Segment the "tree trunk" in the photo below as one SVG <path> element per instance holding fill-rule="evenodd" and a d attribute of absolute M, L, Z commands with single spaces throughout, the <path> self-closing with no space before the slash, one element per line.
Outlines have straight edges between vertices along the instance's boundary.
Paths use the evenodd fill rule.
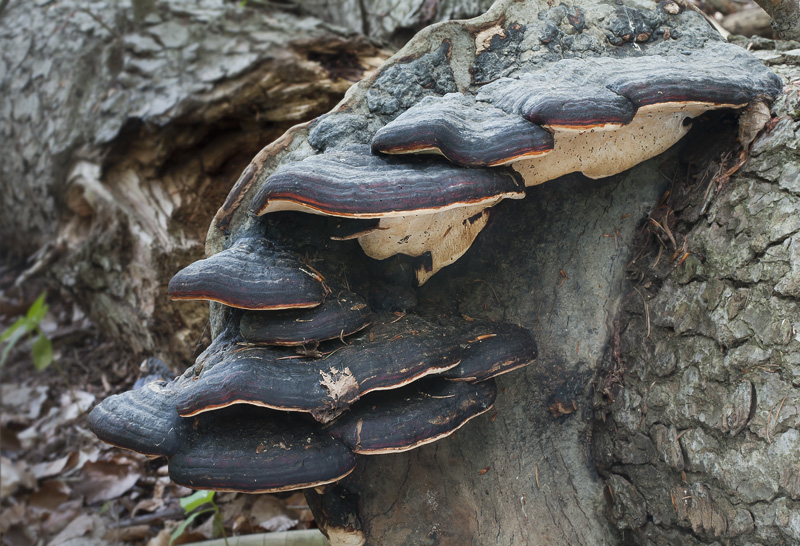
<path fill-rule="evenodd" d="M 524 544 L 593 545 L 618 544 L 619 537 L 606 520 L 602 484 L 595 473 L 589 451 L 594 369 L 611 332 L 623 286 L 625 267 L 635 249 L 631 245 L 643 216 L 669 185 L 660 172 L 669 172 L 671 156 L 653 159 L 624 174 L 595 182 L 576 174 L 529 189 L 526 199 L 499 204 L 489 226 L 461 261 L 441 272 L 419 290 L 418 299 L 441 313 L 515 322 L 533 331 L 540 354 L 532 366 L 498 378 L 500 394 L 494 411 L 475 419 L 449 439 L 406 453 L 362 458 L 354 474 L 342 482 L 343 488 L 358 497 L 359 514 L 369 544 L 515 545 Z"/>
<path fill-rule="evenodd" d="M 800 41 L 800 1 L 796 0 L 757 0 L 757 2 L 769 15 L 773 21 L 773 27 L 782 39 Z"/>
<path fill-rule="evenodd" d="M 625 538 L 607 519 L 606 488 L 594 469 L 591 453 L 595 373 L 618 329 L 615 320 L 625 289 L 626 266 L 639 251 L 633 244 L 643 219 L 679 171 L 674 150 L 620 175 L 594 182 L 575 174 L 529 189 L 525 199 L 494 206 L 493 221 L 463 257 L 416 291 L 396 278 L 404 260 L 382 265 L 365 261 L 352 246 L 327 244 L 317 232 L 326 226 L 313 216 L 298 214 L 264 221 L 274 228 L 284 221 L 292 226 L 313 225 L 318 240 L 309 241 L 307 232 L 293 236 L 314 265 L 328 271 L 345 271 L 350 286 L 370 294 L 377 275 L 394 276 L 393 292 L 406 294 L 418 312 L 513 321 L 530 329 L 536 336 L 540 356 L 533 366 L 501 378 L 496 412 L 476 419 L 452 437 L 408 453 L 362 457 L 354 473 L 336 485 L 306 493 L 320 525 L 336 544 L 356 543 L 363 538 L 369 544 L 616 544 Z M 263 151 L 252 162 L 218 214 L 209 233 L 208 254 L 216 253 L 259 223 L 249 212 L 254 193 L 282 160 L 298 161 L 326 147 L 320 134 L 351 135 L 347 129 L 355 118 L 375 119 L 379 93 L 369 93 L 396 84 L 413 96 L 415 88 L 447 87 L 447 72 L 451 69 L 457 90 L 468 89 L 478 75 L 474 37 L 479 30 L 488 34 L 489 63 L 511 62 L 516 36 L 510 33 L 524 9 L 534 10 L 531 3 L 510 16 L 512 5 L 504 2 L 467 28 L 447 24 L 421 33 L 374 76 L 355 87 L 322 125 L 316 125 L 313 145 L 309 126 L 297 127 Z M 708 32 L 700 19 L 688 14 L 680 23 L 681 34 Z M 217 305 L 212 316 L 215 334 L 234 318 Z M 560 19 L 542 4 L 537 21 Z M 360 138 L 341 136 L 332 146 Z M 630 33 L 626 21 L 620 21 L 619 33 Z M 589 15 L 596 6 L 587 2 L 581 5 Z M 493 81 L 495 66 L 483 66 Z M 587 22 L 588 33 L 599 30 Z"/>
<path fill-rule="evenodd" d="M 207 225 L 242 169 L 257 151 L 292 125 L 330 110 L 350 85 L 380 63 L 386 54 L 359 36 L 331 29 L 318 19 L 231 2 L 200 6 L 190 1 L 149 2 L 141 0 L 132 5 L 89 1 L 45 2 L 11 2 L 0 15 L 0 96 L 0 126 L 5 144 L 0 151 L 0 252 L 31 257 L 29 275 L 44 272 L 58 286 L 67 289 L 109 336 L 128 347 L 134 355 L 158 356 L 176 366 L 189 363 L 198 348 L 209 315 L 205 304 L 172 305 L 166 296 L 166 282 L 182 266 L 202 256 Z"/>
<path fill-rule="evenodd" d="M 297 0 L 296 4 L 305 13 L 370 37 L 390 43 L 400 48 L 411 37 L 425 27 L 437 22 L 475 17 L 487 11 L 493 2 L 489 0 L 415 0 L 400 2 L 393 0 L 343 0 L 335 2 L 319 2 L 315 0 Z"/>
<path fill-rule="evenodd" d="M 666 202 L 650 216 L 669 230 L 680 247 L 676 249 L 654 224 L 631 268 L 635 281 L 620 314 L 621 333 L 615 354 L 607 353 L 596 399 L 597 419 L 592 447 L 612 505 L 613 520 L 632 544 L 794 544 L 800 542 L 800 381 L 800 163 L 798 110 L 800 101 L 796 84 L 776 103 L 773 127 L 753 144 L 749 162 L 730 179 L 725 171 L 739 160 L 735 157 L 712 165 L 706 176 L 679 178 Z M 799 81 L 800 65 L 776 67 L 787 81 Z"/>
<path fill-rule="evenodd" d="M 422 310 L 517 322 L 537 336 L 539 360 L 529 368 L 501 378 L 496 412 L 478 418 L 453 437 L 409 453 L 362 458 L 354 474 L 325 493 L 308 492 L 322 526 L 335 533 L 334 509 L 350 499 L 359 525 L 371 544 L 565 544 L 672 543 L 726 536 L 735 540 L 790 541 L 797 516 L 796 420 L 798 376 L 796 326 L 797 231 L 787 219 L 778 230 L 768 229 L 774 217 L 728 232 L 724 222 L 747 222 L 784 201 L 796 218 L 796 134 L 796 122 L 784 119 L 755 147 L 747 181 L 730 181 L 704 214 L 689 218 L 698 207 L 672 202 L 684 215 L 679 233 L 695 232 L 702 245 L 684 260 L 668 248 L 658 265 L 676 270 L 641 273 L 653 277 L 629 293 L 625 267 L 641 252 L 636 239 L 642 220 L 682 170 L 674 150 L 618 176 L 593 182 L 577 174 L 529 190 L 525 200 L 500 203 L 490 224 L 464 258 L 412 293 Z M 252 155 L 290 126 L 330 109 L 349 85 L 375 67 L 384 53 L 360 38 L 329 29 L 315 19 L 261 9 L 259 2 L 215 4 L 200 9 L 195 1 L 141 2 L 111 11 L 102 2 L 12 3 L 0 10 L 2 39 L 0 129 L 9 145 L 0 152 L 2 252 L 28 255 L 38 248 L 32 271 L 45 270 L 84 303 L 95 321 L 134 352 L 189 360 L 208 316 L 205 304 L 168 304 L 164 286 L 174 271 L 201 256 L 207 223 Z M 345 26 L 400 40 L 404 29 L 461 12 L 447 4 L 423 3 L 389 15 L 360 1 L 357 21 Z M 208 239 L 210 252 L 220 249 L 226 237 L 252 222 L 246 206 L 253 192 L 244 177 L 218 212 Z M 338 264 L 353 268 L 354 282 L 398 266 L 367 261 L 354 244 L 342 243 Z M 727 308 L 709 330 L 707 312 L 695 306 L 679 318 L 675 302 L 705 298 L 703 283 Z M 306 128 L 293 129 L 260 156 L 267 171 L 276 165 L 271 153 L 302 144 Z M 770 325 L 768 337 L 748 332 L 735 318 Z M 772 185 L 753 200 L 735 187 Z M 692 365 L 689 342 L 697 353 L 717 355 Z M 648 339 L 641 297 L 647 298 L 651 333 Z M 395 24 L 400 12 L 413 14 L 412 24 Z M 330 20 L 343 24 L 342 11 L 329 11 Z M 625 314 L 618 318 L 620 302 L 628 292 Z M 732 263 L 730 248 L 746 252 Z M 733 481 L 744 467 L 750 480 Z M 688 391 L 701 383 L 702 398 Z M 218 311 L 213 318 L 217 326 L 226 318 Z M 733 338 L 716 338 L 725 327 Z"/>

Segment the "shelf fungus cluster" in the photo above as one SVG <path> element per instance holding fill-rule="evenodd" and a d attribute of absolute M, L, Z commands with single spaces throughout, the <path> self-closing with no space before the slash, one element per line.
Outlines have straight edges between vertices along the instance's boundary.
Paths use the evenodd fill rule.
<path fill-rule="evenodd" d="M 363 299 L 348 290 L 334 287 L 288 250 L 251 236 L 240 240 L 226 250 L 188 266 L 174 277 L 168 289 L 173 300 L 198 299 L 218 302 L 232 309 L 228 327 L 185 373 L 172 381 L 151 382 L 142 388 L 107 398 L 90 413 L 91 429 L 106 442 L 153 456 L 168 456 L 170 476 L 176 483 L 195 488 L 252 492 L 272 492 L 311 487 L 336 481 L 354 470 L 357 455 L 382 454 L 409 450 L 448 436 L 471 419 L 491 409 L 497 392 L 493 377 L 532 363 L 536 357 L 536 346 L 529 331 L 513 324 L 449 319 L 428 320 L 413 314 L 373 313 Z"/>
<path fill-rule="evenodd" d="M 107 442 L 151 455 L 169 457 L 170 476 L 178 483 L 197 488 L 259 492 L 296 489 L 334 482 L 353 470 L 357 456 L 407 450 L 443 438 L 492 406 L 497 392 L 493 377 L 532 363 L 537 352 L 530 332 L 513 324 L 446 318 L 423 312 L 395 315 L 330 282 L 293 251 L 300 236 L 275 227 L 283 220 L 309 225 L 309 214 L 337 218 L 337 229 L 314 231 L 320 247 L 349 249 L 347 239 L 356 239 L 366 255 L 381 260 L 398 254 L 412 256 L 418 285 L 464 254 L 489 220 L 490 210 L 503 200 L 525 198 L 526 188 L 575 172 L 594 178 L 612 176 L 664 151 L 687 133 L 694 118 L 709 110 L 736 109 L 772 101 L 780 93 L 781 81 L 744 50 L 722 41 L 700 16 L 670 2 L 658 4 L 629 0 L 585 0 L 579 5 L 501 0 L 479 19 L 443 23 L 419 34 L 369 78 L 355 85 L 333 111 L 309 123 L 293 128 L 253 158 L 215 217 L 207 241 L 208 257 L 177 273 L 168 288 L 173 300 L 211 300 L 214 342 L 181 377 L 108 398 L 92 411 L 90 425 Z M 347 278 L 348 263 L 336 266 L 339 278 Z"/>
<path fill-rule="evenodd" d="M 722 42 L 696 13 L 674 13 L 678 4 L 646 10 L 602 2 L 586 2 L 584 6 L 547 8 L 531 1 L 517 7 L 511 2 L 499 2 L 483 18 L 441 26 L 413 41 L 370 79 L 360 83 L 338 107 L 297 134 L 285 148 L 256 158 L 247 173 L 259 172 L 231 195 L 251 190 L 251 211 L 257 215 L 290 210 L 349 219 L 370 219 L 352 234 L 368 256 L 381 260 L 397 254 L 417 257 L 417 280 L 420 284 L 464 254 L 487 223 L 490 208 L 504 199 L 521 199 L 525 188 L 577 172 L 594 179 L 615 175 L 668 149 L 689 131 L 693 119 L 709 110 L 741 109 L 756 102 L 771 102 L 781 90 L 780 79 L 739 47 Z M 632 37 L 623 32 L 635 20 L 641 26 Z M 464 48 L 464 34 L 471 36 L 471 47 Z"/>
<path fill-rule="evenodd" d="M 781 89 L 778 77 L 754 62 L 734 63 L 704 50 L 681 56 L 650 55 L 619 58 L 563 59 L 533 73 L 521 70 L 509 77 L 501 77 L 471 92 L 427 96 L 378 130 L 371 141 L 371 151 L 378 155 L 440 154 L 464 172 L 497 171 L 491 167 L 506 165 L 529 187 L 578 171 L 593 179 L 615 175 L 668 149 L 690 130 L 692 119 L 709 110 L 745 107 L 756 99 L 773 99 Z M 470 239 L 460 239 L 461 246 L 444 250 L 435 245 L 440 236 L 429 233 L 425 246 L 414 249 L 412 256 L 430 250 L 433 266 L 419 275 L 420 282 L 461 256 L 474 238 Z M 393 227 L 395 238 L 363 236 L 360 242 L 368 255 L 379 258 L 407 251 L 397 241 L 414 233 Z M 426 220 L 431 232 L 449 232 L 464 218 L 452 211 L 437 212 Z"/>

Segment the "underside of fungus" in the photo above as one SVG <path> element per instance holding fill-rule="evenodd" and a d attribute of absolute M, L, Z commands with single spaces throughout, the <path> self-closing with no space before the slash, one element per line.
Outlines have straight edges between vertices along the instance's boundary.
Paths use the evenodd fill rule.
<path fill-rule="evenodd" d="M 372 155 L 366 146 L 357 146 L 346 149 L 312 156 L 302 161 L 286 164 L 268 178 L 253 200 L 253 210 L 257 214 L 292 210 L 345 218 L 379 219 L 378 224 L 367 233 L 358 237 L 362 247 L 368 256 L 381 260 L 398 253 L 416 257 L 429 252 L 428 266 L 418 269 L 417 277 L 420 284 L 443 267 L 452 263 L 467 250 L 488 219 L 488 208 L 505 198 L 519 199 L 525 196 L 519 177 L 508 172 L 460 168 L 440 160 L 424 158 L 401 161 Z"/>

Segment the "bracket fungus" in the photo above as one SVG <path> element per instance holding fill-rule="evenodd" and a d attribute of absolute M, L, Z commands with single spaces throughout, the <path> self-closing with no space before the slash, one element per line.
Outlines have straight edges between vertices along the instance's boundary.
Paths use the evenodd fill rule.
<path fill-rule="evenodd" d="M 504 199 L 524 197 L 516 184 L 535 185 L 578 171 L 593 179 L 612 176 L 668 149 L 689 131 L 692 119 L 709 110 L 744 107 L 753 102 L 774 100 L 782 86 L 779 78 L 737 47 L 712 40 L 702 44 L 672 45 L 676 33 L 645 48 L 620 49 L 607 56 L 598 56 L 599 44 L 571 56 L 550 53 L 524 60 L 522 54 L 498 56 L 491 44 L 504 45 L 498 37 L 515 34 L 530 42 L 550 43 L 537 34 L 538 21 L 498 22 L 488 46 L 478 37 L 488 32 L 486 23 L 464 23 L 475 39 L 476 56 L 469 69 L 471 81 L 457 75 L 465 69 L 452 63 L 452 39 L 428 44 L 428 52 L 393 59 L 336 110 L 312 124 L 306 133 L 312 149 L 288 154 L 271 174 L 262 174 L 251 206 L 256 214 L 290 210 L 352 218 L 379 218 L 378 226 L 355 234 L 367 256 L 381 260 L 397 254 L 427 257 L 416 273 L 419 285 L 464 254 L 488 221 L 488 209 Z M 580 31 L 588 46 L 595 40 L 579 7 Z M 666 25 L 671 16 L 678 20 L 686 17 L 661 11 L 656 19 Z M 448 161 L 437 163 L 423 157 L 439 153 Z"/>
<path fill-rule="evenodd" d="M 429 214 L 477 204 L 494 203 L 504 198 L 524 196 L 519 180 L 510 173 L 481 170 L 465 170 L 436 159 L 419 159 L 405 161 L 371 155 L 368 147 L 361 146 L 312 156 L 279 168 L 265 182 L 253 200 L 253 211 L 258 214 L 290 210 L 348 218 L 385 218 L 419 214 Z"/>
<path fill-rule="evenodd" d="M 208 258 L 195 262 L 178 272 L 171 280 L 168 287 L 169 296 L 174 300 L 203 300 L 214 301 L 232 307 L 255 310 L 274 310 L 315 307 L 323 302 L 327 288 L 322 277 L 304 265 L 298 257 L 292 253 L 277 247 L 269 241 L 256 237 L 242 237 L 231 247 Z"/>
<path fill-rule="evenodd" d="M 260 409 L 228 408 L 188 419 L 178 418 L 168 423 L 158 415 L 175 413 L 170 394 L 180 389 L 181 378 L 146 389 L 144 397 L 132 391 L 106 399 L 90 415 L 90 427 L 104 441 L 153 456 L 169 457 L 169 476 L 178 484 L 194 488 L 255 493 L 275 492 L 319 486 L 339 480 L 354 470 L 357 454 L 375 454 L 406 451 L 451 435 L 468 421 L 489 410 L 495 401 L 496 387 L 492 381 L 470 384 L 439 380 L 397 390 L 386 396 L 371 395 L 352 407 L 347 413 L 327 426 L 304 419 L 296 414 Z M 135 424 L 141 418 L 143 425 Z"/>
<path fill-rule="evenodd" d="M 303 311 L 248 311 L 243 314 L 240 323 L 240 331 L 244 339 L 251 343 L 262 343 L 268 345 L 301 345 L 314 344 L 326 340 L 346 337 L 367 327 L 374 318 L 366 302 L 355 294 L 346 290 L 332 291 L 323 304 Z"/>
<path fill-rule="evenodd" d="M 553 136 L 549 131 L 516 115 L 509 114 L 489 104 L 476 102 L 465 95 L 457 93 L 449 93 L 440 98 L 427 97 L 376 132 L 371 142 L 372 153 L 392 154 L 425 153 L 439 153 L 456 165 L 471 167 L 499 166 L 528 157 L 541 155 L 553 150 Z"/>
<path fill-rule="evenodd" d="M 151 457 L 170 456 L 176 454 L 183 440 L 184 427 L 189 425 L 177 413 L 174 400 L 175 382 L 155 381 L 145 385 L 141 388 L 109 397 L 93 409 L 89 417 L 89 426 L 101 440 L 113 445 L 135 451 Z"/>
<path fill-rule="evenodd" d="M 472 382 L 481 381 L 507 373 L 530 364 L 537 358 L 537 348 L 533 336 L 527 329 L 511 324 L 506 324 L 501 327 L 491 329 L 484 327 L 476 328 L 472 331 L 466 344 L 464 354 L 459 365 L 445 372 L 440 376 L 455 381 L 467 381 Z"/>
<path fill-rule="evenodd" d="M 288 415 L 273 415 L 261 413 L 255 414 L 214 416 L 200 422 L 186 437 L 184 445 L 169 461 L 169 476 L 176 483 L 190 488 L 255 493 L 277 492 L 319 486 L 339 480 L 354 470 L 356 458 L 351 449 L 314 425 L 295 419 Z"/>
<path fill-rule="evenodd" d="M 572 172 L 581 172 L 591 178 L 607 177 L 625 170 L 666 150 L 688 132 L 693 118 L 709 110 L 725 108 L 743 108 L 754 100 L 774 100 L 781 88 L 780 79 L 755 60 L 733 49 L 718 47 L 666 56 L 658 54 L 618 58 L 563 59 L 535 72 L 520 69 L 479 88 L 476 92 L 462 96 L 427 97 L 376 132 L 372 142 L 372 151 L 391 154 L 439 152 L 456 164 L 468 167 L 514 163 L 513 168 L 522 175 L 526 185 L 536 185 Z M 547 131 L 549 148 L 543 139 L 535 153 L 526 152 L 531 146 L 520 137 L 520 121 L 527 121 L 538 131 Z M 498 133 L 502 134 L 507 154 L 487 161 L 481 155 L 498 147 Z M 489 106 L 500 111 L 493 123 L 486 119 Z M 502 125 L 513 127 L 501 133 Z M 537 134 L 529 129 L 530 138 Z"/>
<path fill-rule="evenodd" d="M 176 380 L 107 399 L 94 409 L 89 422 L 99 437 L 116 445 L 170 458 L 170 474 L 176 482 L 192 487 L 248 491 L 279 491 L 333 482 L 351 471 L 358 456 L 407 450 L 444 437 L 489 408 L 497 394 L 492 378 L 535 362 L 537 347 L 529 330 L 509 323 L 430 318 L 431 304 L 421 303 L 419 314 L 371 314 L 370 301 L 328 286 L 328 281 L 306 264 L 321 261 L 337 274 L 335 281 L 367 294 L 375 272 L 362 263 L 327 262 L 331 256 L 355 258 L 348 239 L 357 239 L 365 255 L 382 260 L 398 254 L 412 256 L 418 285 L 463 255 L 489 221 L 490 210 L 505 199 L 523 199 L 526 188 L 577 171 L 593 179 L 618 173 L 673 146 L 689 129 L 692 119 L 706 111 L 772 101 L 780 91 L 781 81 L 742 49 L 721 41 L 697 14 L 662 7 L 622 6 L 611 0 L 591 0 L 579 6 L 501 0 L 479 19 L 445 23 L 421 34 L 367 79 L 354 86 L 335 110 L 308 124 L 297 126 L 260 152 L 243 173 L 210 227 L 207 258 L 178 272 L 168 288 L 172 299 L 204 299 L 224 304 L 213 308 L 214 343 L 187 372 Z M 306 236 L 281 231 L 281 222 L 313 223 L 308 214 L 336 217 L 339 226 Z M 159 415 L 142 419 L 142 407 L 155 408 Z"/>
<path fill-rule="evenodd" d="M 396 389 L 429 375 L 442 373 L 457 366 L 465 356 L 473 341 L 482 338 L 489 339 L 504 331 L 500 338 L 511 342 L 507 348 L 498 344 L 483 352 L 466 374 L 481 374 L 481 379 L 487 378 L 506 363 L 521 360 L 526 364 L 535 360 L 535 347 L 530 344 L 530 333 L 513 325 L 488 323 L 477 326 L 461 321 L 445 326 L 432 324 L 421 318 L 406 314 L 399 320 L 393 314 L 377 320 L 367 332 L 349 339 L 344 347 L 337 339 L 333 348 L 321 347 L 324 356 L 320 358 L 293 355 L 281 349 L 262 346 L 237 347 L 211 362 L 202 359 L 185 373 L 181 388 L 175 397 L 175 406 L 181 416 L 187 417 L 237 404 L 247 404 L 279 410 L 311 413 L 319 422 L 329 422 L 366 394 L 373 391 Z M 529 351 L 521 357 L 518 353 L 520 346 Z M 229 341 L 227 346 L 234 347 L 236 341 Z"/>
<path fill-rule="evenodd" d="M 429 264 L 417 274 L 420 284 L 442 267 L 451 263 L 463 254 L 486 223 L 487 216 L 483 211 L 505 198 L 519 199 L 525 196 L 520 179 L 512 173 L 488 170 L 462 169 L 446 162 L 431 158 L 400 160 L 371 155 L 369 147 L 361 145 L 328 152 L 280 167 L 267 179 L 253 199 L 252 209 L 257 215 L 288 210 L 346 218 L 379 219 L 378 226 L 358 238 L 365 252 L 373 258 L 382 259 L 398 253 L 416 257 L 430 251 Z"/>
<path fill-rule="evenodd" d="M 326 430 L 352 448 L 355 453 L 373 455 L 405 451 L 430 443 L 450 435 L 473 418 L 491 409 L 496 398 L 496 385 L 492 380 L 474 384 L 458 383 L 432 379 L 424 384 L 389 392 L 376 402 L 367 397 L 330 425 Z"/>
<path fill-rule="evenodd" d="M 536 348 L 528 331 L 513 324 L 441 319 L 432 322 L 412 314 L 373 314 L 362 297 L 341 289 L 316 308 L 275 311 L 232 311 L 228 327 L 184 374 L 170 382 L 160 381 L 106 399 L 90 413 L 89 426 L 103 441 L 152 456 L 167 456 L 172 481 L 190 487 L 229 491 L 272 492 L 312 487 L 336 481 L 354 470 L 356 454 L 376 454 L 407 450 L 444 438 L 492 406 L 497 392 L 491 377 L 536 360 Z M 215 266 L 226 279 L 243 268 L 217 266 L 238 260 L 251 268 L 256 256 L 249 239 L 220 260 L 207 259 L 201 269 L 212 287 L 224 285 L 212 279 Z M 419 379 L 453 370 L 463 360 L 470 362 L 466 372 L 419 383 Z M 288 284 L 284 301 L 296 301 L 301 284 Z M 299 354 L 290 347 L 311 342 L 315 348 L 308 354 Z M 368 394 L 374 391 L 390 391 L 386 394 Z M 261 294 L 247 294 L 257 300 Z"/>

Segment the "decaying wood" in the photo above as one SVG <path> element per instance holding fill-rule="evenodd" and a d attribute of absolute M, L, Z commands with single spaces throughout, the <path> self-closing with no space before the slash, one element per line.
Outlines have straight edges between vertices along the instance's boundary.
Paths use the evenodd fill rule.
<path fill-rule="evenodd" d="M 158 355 L 175 366 L 189 362 L 207 322 L 206 303 L 176 306 L 164 298 L 166 283 L 178 269 L 202 255 L 207 225 L 250 157 L 292 125 L 328 110 L 346 90 L 386 55 L 361 37 L 333 30 L 318 20 L 252 4 L 220 3 L 201 9 L 193 2 L 135 2 L 131 4 L 68 1 L 33 5 L 12 1 L 0 17 L 0 95 L 0 130 L 7 145 L 0 150 L 0 250 L 4 255 L 31 256 L 31 271 L 46 272 L 53 283 L 69 291 L 104 331 L 139 356 Z"/>

